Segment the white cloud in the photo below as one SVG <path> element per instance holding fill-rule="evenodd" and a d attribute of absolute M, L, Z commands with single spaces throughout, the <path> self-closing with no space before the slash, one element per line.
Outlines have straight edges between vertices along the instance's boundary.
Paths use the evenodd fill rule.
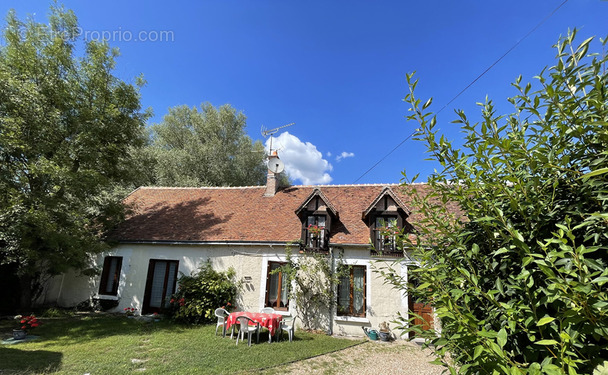
<path fill-rule="evenodd" d="M 300 180 L 304 185 L 321 184 L 327 184 L 331 182 L 333 178 L 327 173 L 332 171 L 333 167 L 327 160 L 323 159 L 322 153 L 317 150 L 316 146 L 308 142 L 303 142 L 297 137 L 292 135 L 287 132 L 283 132 L 277 137 L 273 137 L 273 149 L 278 149 L 279 157 L 284 163 L 286 173 L 294 180 Z M 269 148 L 270 138 L 266 142 L 266 147 Z"/>
<path fill-rule="evenodd" d="M 329 159 L 332 155 L 332 153 L 328 151 L 326 154 L 326 155 Z"/>
<path fill-rule="evenodd" d="M 341 161 L 341 159 L 349 158 L 350 157 L 354 157 L 355 155 L 354 153 L 350 152 L 342 152 L 341 154 L 336 157 L 336 161 Z"/>

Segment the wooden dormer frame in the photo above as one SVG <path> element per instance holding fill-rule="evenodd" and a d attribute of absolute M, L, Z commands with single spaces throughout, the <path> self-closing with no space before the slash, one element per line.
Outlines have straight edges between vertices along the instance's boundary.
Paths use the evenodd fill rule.
<path fill-rule="evenodd" d="M 321 246 L 315 246 L 313 250 L 327 251 L 329 247 L 329 239 L 332 226 L 338 219 L 338 212 L 328 199 L 319 188 L 315 188 L 312 192 L 295 211 L 295 213 L 299 218 L 302 225 L 301 231 L 302 249 L 311 248 L 307 245 L 308 241 L 308 229 L 307 227 L 308 217 L 313 216 L 325 216 L 325 227 L 323 235 L 323 240 Z"/>
<path fill-rule="evenodd" d="M 380 249 L 376 249 L 376 218 L 396 218 L 397 222 L 397 227 L 408 232 L 414 228 L 407 221 L 407 217 L 412 213 L 409 209 L 396 195 L 388 186 L 383 189 L 362 214 L 362 219 L 370 229 L 370 239 L 373 246 L 372 250 L 378 253 L 383 251 Z M 394 243 L 391 247 L 395 247 Z"/>
<path fill-rule="evenodd" d="M 392 199 L 395 204 L 396 208 L 397 216 L 404 218 L 408 217 L 411 213 L 409 209 L 395 194 L 390 187 L 386 186 L 362 214 L 362 218 L 369 226 L 369 220 L 370 216 L 381 216 L 373 214 L 380 211 L 387 212 L 388 204 L 388 198 Z M 382 210 L 377 210 L 378 204 L 385 208 Z"/>

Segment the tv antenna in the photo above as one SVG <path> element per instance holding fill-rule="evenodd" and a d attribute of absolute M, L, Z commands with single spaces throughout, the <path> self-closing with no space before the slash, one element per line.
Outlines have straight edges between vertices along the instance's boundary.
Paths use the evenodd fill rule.
<path fill-rule="evenodd" d="M 269 154 L 272 154 L 272 135 L 277 133 L 280 129 L 295 125 L 295 123 L 290 123 L 273 129 L 267 130 L 262 124 L 261 131 L 262 136 L 266 137 L 270 136 Z"/>

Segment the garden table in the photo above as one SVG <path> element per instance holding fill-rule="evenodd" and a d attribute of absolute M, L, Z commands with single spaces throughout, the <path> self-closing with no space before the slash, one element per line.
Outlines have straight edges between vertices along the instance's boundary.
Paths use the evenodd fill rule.
<path fill-rule="evenodd" d="M 260 326 L 269 329 L 269 342 L 271 342 L 272 337 L 277 333 L 277 329 L 281 330 L 280 329 L 280 325 L 283 316 L 279 314 L 259 313 L 251 312 L 234 312 L 230 313 L 226 321 L 226 330 L 230 329 L 230 328 L 234 329 L 233 325 L 237 324 L 237 318 L 241 316 L 245 316 L 260 324 Z"/>

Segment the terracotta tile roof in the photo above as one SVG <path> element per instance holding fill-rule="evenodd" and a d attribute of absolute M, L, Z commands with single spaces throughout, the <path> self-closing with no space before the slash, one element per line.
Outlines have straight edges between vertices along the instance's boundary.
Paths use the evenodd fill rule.
<path fill-rule="evenodd" d="M 265 187 L 194 188 L 138 188 L 125 199 L 125 203 L 132 207 L 132 212 L 113 234 L 112 238 L 122 241 L 162 241 L 241 242 L 285 242 L 299 239 L 301 234 L 301 224 L 295 212 L 315 189 L 319 189 L 339 213 L 339 222 L 332 228 L 330 242 L 336 244 L 369 244 L 369 230 L 362 218 L 362 214 L 385 188 L 389 186 L 402 203 L 410 209 L 411 198 L 408 193 L 412 186 L 387 185 L 334 185 L 332 186 L 294 186 L 278 191 L 274 197 L 264 197 Z M 407 220 L 415 226 L 419 217 L 413 211 Z M 417 183 L 416 188 L 423 192 L 428 186 Z"/>

